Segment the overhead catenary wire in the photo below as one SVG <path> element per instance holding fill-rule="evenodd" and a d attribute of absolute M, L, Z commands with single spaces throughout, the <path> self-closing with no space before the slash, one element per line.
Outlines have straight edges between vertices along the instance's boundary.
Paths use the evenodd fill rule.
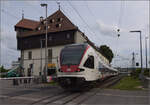
<path fill-rule="evenodd" d="M 8 59 L 8 55 L 5 55 L 6 53 L 3 53 L 4 55 L 3 57 L 6 57 L 2 60 L 2 33 L 1 33 L 1 35 L 0 35 L 0 65 L 4 65 L 4 66 L 10 66 L 10 64 L 6 64 L 7 61 L 5 60 Z M 2 7 L 0 6 L 0 10 L 2 11 L 0 13 L 4 13 L 5 15 L 12 17 L 12 18 L 16 19 L 16 20 L 21 19 L 17 17 L 18 17 L 11 13 L 7 11 L 5 9 L 2 9 Z M 7 51 L 7 54 L 9 53 L 9 57 L 11 53 L 9 51 L 7 51 L 7 49 L 3 49 L 3 52 Z M 7 24 L 8 27 L 10 25 L 10 23 L 8 24 L 7 21 L 4 23 Z M 2 32 L 2 28 L 0 28 L 0 32 Z M 11 55 L 13 57 L 13 55 Z M 7 43 L 7 40 L 6 43 Z M 2 15 L 1 15 L 2 16 Z M 2 17 L 1 17 L 2 18 Z M 4 41 L 4 40 L 3 40 Z M 2 62 L 3 61 L 3 62 Z"/>
<path fill-rule="evenodd" d="M 16 16 L 7 11 L 3 9 L 1 9 L 2 12 L 14 18 L 14 19 L 18 19 L 16 20 L 21 19 Z"/>
<path fill-rule="evenodd" d="M 72 17 L 69 16 L 68 12 L 66 12 L 63 8 L 60 9 L 63 10 L 63 11 L 65 14 L 68 14 L 67 17 L 69 17 L 70 19 L 75 21 L 78 18 L 82 21 L 81 18 L 78 16 L 78 17 L 76 17 L 76 19 L 72 19 Z M 58 4 L 58 1 L 57 0 L 55 0 L 57 5 Z M 72 9 L 72 7 L 69 10 Z M 72 11 L 72 12 L 75 12 L 75 11 Z M 74 18 L 76 15 L 74 15 Z M 76 21 L 75 23 L 77 23 Z M 80 24 L 79 27 L 80 27 Z M 81 27 L 82 28 L 83 26 Z M 90 31 L 88 30 L 91 33 Z M 67 7 L 65 6 L 65 7 Z M 70 4 L 69 4 L 70 5 Z M 61 7 L 62 7 L 62 6 Z M 77 14 L 78 15 L 78 14 Z M 77 26 L 77 25 L 76 25 Z M 83 30 L 83 29 L 82 30 Z M 93 38 L 93 37 L 92 38 Z"/>
<path fill-rule="evenodd" d="M 70 5 L 74 10 L 80 18 L 90 31 L 89 30 L 90 33 L 95 35 L 96 36 L 97 36 L 96 40 L 101 41 L 101 39 L 92 29 L 83 18 L 78 11 L 72 4 L 69 0 L 68 2 Z M 100 40 L 97 39 L 100 38 Z"/>

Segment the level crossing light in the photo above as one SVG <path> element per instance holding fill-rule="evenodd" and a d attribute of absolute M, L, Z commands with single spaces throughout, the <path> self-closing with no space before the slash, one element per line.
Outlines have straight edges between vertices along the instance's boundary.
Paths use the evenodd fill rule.
<path fill-rule="evenodd" d="M 131 31 L 129 32 L 134 33 L 135 32 L 140 34 L 140 51 L 141 63 L 141 69 L 140 78 L 143 79 L 143 71 L 144 73 L 143 68 L 143 63 L 142 50 L 142 39 L 141 32 L 142 34 L 141 30 L 133 30 L 135 31 Z"/>
<path fill-rule="evenodd" d="M 44 77 L 46 83 L 47 81 L 47 67 L 48 63 L 47 54 L 47 4 L 41 4 L 41 7 L 45 7 L 46 9 L 46 26 L 45 39 L 45 66 Z"/>

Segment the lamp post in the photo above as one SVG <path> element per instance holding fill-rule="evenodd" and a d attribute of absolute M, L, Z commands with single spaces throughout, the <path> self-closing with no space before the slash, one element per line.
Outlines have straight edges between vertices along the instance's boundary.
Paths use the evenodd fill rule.
<path fill-rule="evenodd" d="M 48 63 L 47 59 L 48 61 L 47 56 L 47 4 L 41 4 L 41 7 L 45 7 L 46 9 L 46 26 L 45 39 L 45 66 L 44 77 L 46 83 L 47 81 L 47 67 Z"/>
<path fill-rule="evenodd" d="M 140 33 L 140 51 L 141 63 L 141 68 L 140 79 L 143 79 L 143 71 L 144 73 L 143 68 L 143 63 L 142 50 L 142 40 L 141 31 L 140 30 L 136 30 L 134 31 L 130 31 L 131 33 L 136 32 Z"/>
<path fill-rule="evenodd" d="M 145 51 L 146 63 L 146 71 L 148 66 L 147 63 L 147 41 L 148 37 L 145 37 Z"/>
<path fill-rule="evenodd" d="M 41 49 L 40 53 L 41 57 L 41 61 L 40 64 L 41 62 L 40 67 L 40 72 L 39 74 L 41 77 L 42 73 L 42 59 L 43 61 L 42 55 L 42 51 L 43 45 L 43 41 L 45 41 L 45 39 L 41 39 L 40 42 L 41 46 L 40 50 Z"/>

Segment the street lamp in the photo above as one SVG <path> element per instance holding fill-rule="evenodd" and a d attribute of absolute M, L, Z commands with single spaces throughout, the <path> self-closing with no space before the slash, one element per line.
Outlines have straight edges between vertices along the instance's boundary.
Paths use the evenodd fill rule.
<path fill-rule="evenodd" d="M 145 37 L 145 51 L 146 63 L 146 71 L 148 66 L 147 65 L 147 41 L 148 37 Z"/>
<path fill-rule="evenodd" d="M 40 67 L 40 72 L 39 74 L 41 77 L 42 73 L 42 59 L 43 61 L 42 55 L 42 51 L 43 45 L 43 41 L 45 41 L 45 39 L 40 39 L 41 48 L 39 49 L 41 50 L 40 53 L 41 59 L 40 64 L 41 62 Z"/>
<path fill-rule="evenodd" d="M 45 66 L 44 77 L 46 83 L 47 81 L 47 67 L 48 63 L 47 54 L 47 4 L 41 4 L 41 7 L 45 7 L 46 9 L 46 28 L 45 41 Z"/>
<path fill-rule="evenodd" d="M 142 51 L 142 40 L 141 31 L 140 30 L 136 30 L 134 31 L 130 31 L 131 33 L 136 32 L 140 33 L 140 50 L 141 62 L 141 70 L 140 77 L 142 80 L 143 76 L 143 71 L 144 73 L 143 68 L 143 64 Z"/>

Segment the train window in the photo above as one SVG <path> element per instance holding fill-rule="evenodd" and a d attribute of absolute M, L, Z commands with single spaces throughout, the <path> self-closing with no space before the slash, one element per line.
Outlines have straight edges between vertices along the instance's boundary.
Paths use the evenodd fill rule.
<path fill-rule="evenodd" d="M 85 63 L 84 62 L 84 67 L 90 68 L 94 68 L 94 56 L 89 56 Z"/>

